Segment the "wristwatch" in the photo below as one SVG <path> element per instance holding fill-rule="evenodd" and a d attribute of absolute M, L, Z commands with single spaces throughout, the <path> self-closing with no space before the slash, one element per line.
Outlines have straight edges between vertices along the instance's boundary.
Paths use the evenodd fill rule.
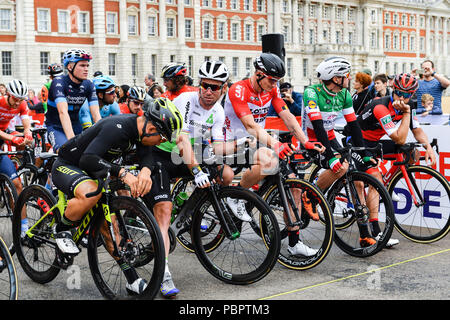
<path fill-rule="evenodd" d="M 195 176 L 201 171 L 201 168 L 198 166 L 196 166 L 192 168 L 191 171 L 192 175 Z"/>

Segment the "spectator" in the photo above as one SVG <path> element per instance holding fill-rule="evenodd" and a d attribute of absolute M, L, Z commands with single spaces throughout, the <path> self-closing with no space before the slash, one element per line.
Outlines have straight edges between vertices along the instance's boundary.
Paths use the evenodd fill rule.
<path fill-rule="evenodd" d="M 365 105 L 374 98 L 373 89 L 369 91 L 369 87 L 372 82 L 371 76 L 364 72 L 358 72 L 355 77 L 354 85 L 353 86 L 356 91 L 352 97 L 353 103 L 353 107 L 356 114 L 359 115 L 362 110 L 363 110 Z"/>
<path fill-rule="evenodd" d="M 429 114 L 430 111 L 432 111 L 434 103 L 434 97 L 429 94 L 425 93 L 426 94 L 422 94 L 421 99 L 422 107 L 425 111 L 421 114 L 421 116 L 425 116 Z"/>
<path fill-rule="evenodd" d="M 291 113 L 295 116 L 301 116 L 302 104 L 303 97 L 300 93 L 293 91 L 292 85 L 288 82 L 283 82 L 279 87 L 282 98 L 288 107 Z M 275 110 L 273 106 L 271 105 L 267 116 L 278 116 L 278 114 Z"/>
<path fill-rule="evenodd" d="M 121 85 L 119 89 L 118 102 L 119 104 L 124 103 L 126 103 L 127 95 L 127 93 L 130 87 L 127 85 Z"/>
<path fill-rule="evenodd" d="M 39 101 L 39 100 L 35 93 L 34 89 L 29 89 L 28 95 L 29 99 L 28 100 L 28 104 L 34 105 L 40 102 Z"/>
<path fill-rule="evenodd" d="M 388 77 L 384 74 L 377 74 L 374 78 L 374 86 L 376 93 L 376 97 L 382 97 L 386 96 L 391 95 L 392 90 L 388 86 Z"/>
<path fill-rule="evenodd" d="M 155 99 L 159 98 L 164 92 L 163 88 L 159 85 L 156 84 L 151 87 L 151 90 L 150 95 Z"/>
<path fill-rule="evenodd" d="M 144 81 L 146 87 L 145 89 L 148 94 L 153 98 L 153 97 L 150 90 L 151 88 L 155 83 L 155 79 L 154 75 L 153 75 L 149 73 L 145 76 Z"/>
<path fill-rule="evenodd" d="M 3 84 L 0 84 L 0 96 L 6 96 L 6 90 L 7 92 L 5 84 L 1 83 Z"/>
<path fill-rule="evenodd" d="M 417 101 L 421 101 L 421 96 L 426 93 L 432 95 L 434 99 L 434 104 L 432 109 L 431 114 L 438 115 L 442 114 L 442 109 L 441 105 L 442 99 L 442 92 L 450 85 L 450 81 L 442 75 L 436 73 L 434 67 L 434 63 L 430 60 L 425 60 L 421 65 L 423 72 L 424 77 L 423 80 L 419 80 L 419 87 L 417 91 Z M 417 111 L 418 114 L 422 113 L 426 110 L 422 106 L 418 106 Z M 416 69 L 411 72 L 416 76 Z"/>

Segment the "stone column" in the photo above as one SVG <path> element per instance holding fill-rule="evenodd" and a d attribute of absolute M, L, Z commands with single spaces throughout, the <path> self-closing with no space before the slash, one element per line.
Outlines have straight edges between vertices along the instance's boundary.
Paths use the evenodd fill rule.
<path fill-rule="evenodd" d="M 105 74 L 107 74 L 108 67 L 107 60 L 108 62 L 107 55 L 105 48 L 106 25 L 105 8 L 104 1 L 100 0 L 92 0 L 93 29 L 92 27 L 94 42 L 92 53 L 93 55 L 92 65 L 91 69 L 92 73 L 98 70 L 102 71 Z"/>
<path fill-rule="evenodd" d="M 323 3 L 319 2 L 317 6 L 318 13 L 317 16 L 317 42 L 320 43 L 324 43 L 323 32 L 323 21 L 322 23 L 323 15 Z"/>
<path fill-rule="evenodd" d="M 297 47 L 299 43 L 299 25 L 298 6 L 298 0 L 293 0 L 292 3 L 292 7 L 293 11 L 292 12 L 293 18 L 292 29 L 293 27 L 292 33 L 293 39 L 292 43 L 293 43 L 295 47 Z"/>
<path fill-rule="evenodd" d="M 280 0 L 274 0 L 274 5 L 273 9 L 274 15 L 274 19 L 273 32 L 276 33 L 281 33 L 281 4 Z"/>
<path fill-rule="evenodd" d="M 330 41 L 332 44 L 336 44 L 337 41 L 336 36 L 336 12 L 337 8 L 336 4 L 333 3 L 331 7 L 331 13 L 330 11 L 331 16 L 330 35 Z"/>

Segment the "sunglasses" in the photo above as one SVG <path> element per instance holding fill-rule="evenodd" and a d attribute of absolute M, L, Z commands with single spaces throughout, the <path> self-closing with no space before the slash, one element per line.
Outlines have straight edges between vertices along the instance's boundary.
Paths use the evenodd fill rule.
<path fill-rule="evenodd" d="M 404 97 L 402 98 L 407 99 L 411 97 L 412 95 L 412 93 L 400 91 L 398 90 L 394 90 L 394 94 L 398 96 L 399 97 Z"/>
<path fill-rule="evenodd" d="M 137 105 L 144 105 L 144 102 L 138 100 L 132 99 L 131 101 L 135 103 Z"/>
<path fill-rule="evenodd" d="M 113 90 L 107 91 L 106 90 L 105 94 L 112 95 L 116 93 L 115 89 L 111 89 Z"/>
<path fill-rule="evenodd" d="M 160 139 L 163 140 L 168 140 L 164 135 L 158 132 L 154 132 L 156 133 L 146 133 L 142 136 L 145 137 L 160 136 Z"/>
<path fill-rule="evenodd" d="M 206 92 L 209 89 L 211 89 L 211 91 L 217 91 L 223 88 L 224 84 L 221 85 L 217 85 L 205 83 L 200 83 L 200 87 L 204 89 Z"/>

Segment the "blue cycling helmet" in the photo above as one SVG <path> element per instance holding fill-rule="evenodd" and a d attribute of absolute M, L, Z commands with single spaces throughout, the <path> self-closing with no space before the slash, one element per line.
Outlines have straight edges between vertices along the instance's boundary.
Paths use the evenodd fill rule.
<path fill-rule="evenodd" d="M 66 51 L 63 56 L 63 63 L 66 68 L 68 64 L 73 62 L 76 63 L 80 61 L 89 61 L 92 59 L 92 55 L 86 51 L 82 49 L 73 48 Z"/>
<path fill-rule="evenodd" d="M 100 90 L 105 90 L 111 87 L 114 87 L 115 85 L 114 81 L 109 77 L 107 76 L 98 76 L 94 78 L 93 77 L 93 82 L 97 91 Z"/>

